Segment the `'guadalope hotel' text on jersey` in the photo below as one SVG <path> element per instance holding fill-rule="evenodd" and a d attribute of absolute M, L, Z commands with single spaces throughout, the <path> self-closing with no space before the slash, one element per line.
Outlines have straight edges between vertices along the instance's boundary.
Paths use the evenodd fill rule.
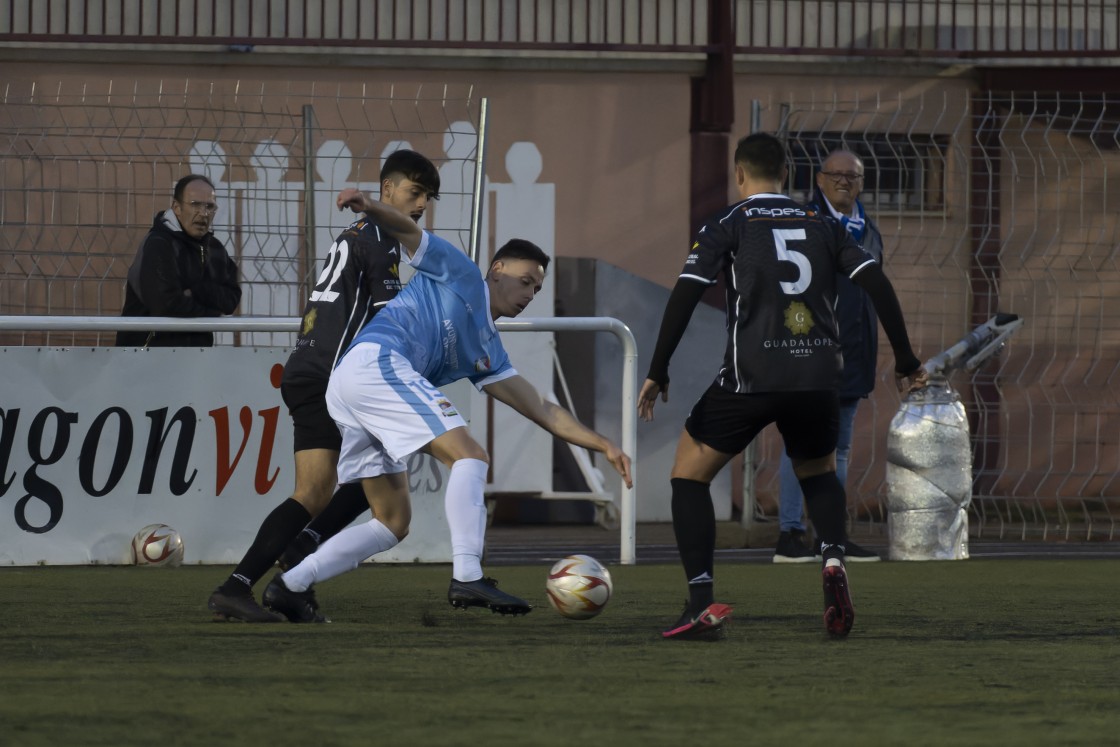
<path fill-rule="evenodd" d="M 714 285 L 720 273 L 725 273 L 728 329 L 728 346 L 716 382 L 725 390 L 740 393 L 834 389 L 842 366 L 835 313 L 837 271 L 852 277 L 875 260 L 863 251 L 838 222 L 779 194 L 757 194 L 731 206 L 703 226 L 695 240 L 680 277 Z"/>
<path fill-rule="evenodd" d="M 416 370 L 436 388 L 467 377 L 477 388 L 516 375 L 490 314 L 488 289 L 477 265 L 465 254 L 445 240 L 426 231 L 412 259 L 404 258 L 417 271 L 398 296 L 383 309 L 356 336 L 351 347 L 364 342 L 376 343 L 402 354 Z"/>
<path fill-rule="evenodd" d="M 341 355 L 349 346 L 355 334 L 400 291 L 399 262 L 401 251 L 398 242 L 365 217 L 352 224 L 339 236 L 330 249 L 323 268 L 305 306 L 300 332 L 285 367 L 284 378 L 321 379 L 325 388 L 327 379 Z"/>

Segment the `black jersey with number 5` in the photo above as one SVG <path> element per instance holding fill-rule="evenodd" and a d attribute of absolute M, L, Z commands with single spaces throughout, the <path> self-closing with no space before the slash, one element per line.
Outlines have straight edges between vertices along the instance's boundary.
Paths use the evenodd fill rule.
<path fill-rule="evenodd" d="M 875 260 L 865 253 L 838 222 L 781 194 L 757 194 L 728 208 L 703 226 L 693 244 L 681 276 L 713 285 L 722 272 L 726 281 L 728 343 L 717 383 L 725 390 L 741 393 L 835 389 L 842 366 L 835 311 L 837 271 L 852 277 Z"/>
<path fill-rule="evenodd" d="M 367 219 L 362 217 L 342 232 L 332 246 L 305 307 L 297 340 L 285 366 L 284 379 L 321 379 L 324 386 L 339 357 L 347 349 L 355 334 L 386 304 L 399 293 L 401 286 L 399 275 L 400 248 L 398 242 Z"/>

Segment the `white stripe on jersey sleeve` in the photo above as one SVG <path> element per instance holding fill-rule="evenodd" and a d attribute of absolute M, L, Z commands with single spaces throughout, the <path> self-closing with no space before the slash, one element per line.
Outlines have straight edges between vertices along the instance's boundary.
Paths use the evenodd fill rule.
<path fill-rule="evenodd" d="M 878 263 L 873 259 L 869 259 L 860 265 L 852 271 L 849 275 L 849 279 L 853 279 L 858 273 L 866 267 L 870 265 L 877 265 Z"/>
<path fill-rule="evenodd" d="M 407 250 L 401 252 L 401 261 L 411 266 L 416 266 L 421 262 L 423 257 L 426 252 L 429 243 L 430 233 L 426 230 L 422 230 L 422 238 L 415 252 L 410 256 Z"/>
<path fill-rule="evenodd" d="M 713 285 L 717 283 L 717 280 L 710 280 L 701 276 L 693 275 L 695 274 L 682 273 L 679 277 L 679 279 L 684 279 L 695 280 L 700 282 L 706 285 Z"/>
<path fill-rule="evenodd" d="M 517 370 L 511 367 L 501 372 L 491 376 L 477 382 L 472 382 L 478 391 L 482 391 L 485 386 L 502 381 L 518 374 Z"/>

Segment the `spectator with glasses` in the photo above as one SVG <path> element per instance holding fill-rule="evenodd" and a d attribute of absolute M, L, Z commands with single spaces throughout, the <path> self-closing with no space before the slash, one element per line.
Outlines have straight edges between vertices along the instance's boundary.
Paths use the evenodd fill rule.
<path fill-rule="evenodd" d="M 242 294 L 238 278 L 238 268 L 223 245 L 210 231 L 218 208 L 214 185 L 204 175 L 190 174 L 180 179 L 175 186 L 171 208 L 156 214 L 152 227 L 141 243 L 128 273 L 122 317 L 217 317 L 231 314 L 237 309 Z M 117 347 L 209 347 L 214 345 L 213 332 L 122 330 L 116 335 Z"/>
<path fill-rule="evenodd" d="M 841 485 L 846 485 L 854 421 L 859 402 L 871 393 L 875 385 L 878 335 L 876 312 L 869 296 L 845 274 L 837 277 L 836 313 L 843 364 L 838 390 L 840 420 L 836 451 L 836 473 Z M 811 205 L 825 215 L 830 215 L 843 225 L 861 248 L 882 266 L 883 262 L 883 241 L 879 231 L 858 199 L 864 183 L 864 166 L 861 158 L 842 148 L 829 153 L 816 177 L 816 190 Z M 780 462 L 779 520 L 780 534 L 773 558 L 774 563 L 796 563 L 813 562 L 820 552 L 804 544 L 803 502 L 802 493 L 789 456 L 783 451 Z M 880 555 L 849 540 L 846 544 L 846 560 L 856 562 L 879 561 Z"/>

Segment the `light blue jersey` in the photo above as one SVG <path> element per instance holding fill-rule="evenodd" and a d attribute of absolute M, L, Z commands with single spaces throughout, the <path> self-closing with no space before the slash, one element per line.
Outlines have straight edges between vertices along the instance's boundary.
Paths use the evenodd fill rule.
<path fill-rule="evenodd" d="M 444 239 L 424 231 L 420 245 L 411 260 L 403 257 L 417 272 L 399 294 L 393 299 L 355 336 L 350 349 L 361 343 L 374 342 L 402 354 L 419 374 L 437 388 L 466 377 L 478 387 L 516 375 L 490 314 L 488 289 L 478 267 L 464 253 Z"/>

